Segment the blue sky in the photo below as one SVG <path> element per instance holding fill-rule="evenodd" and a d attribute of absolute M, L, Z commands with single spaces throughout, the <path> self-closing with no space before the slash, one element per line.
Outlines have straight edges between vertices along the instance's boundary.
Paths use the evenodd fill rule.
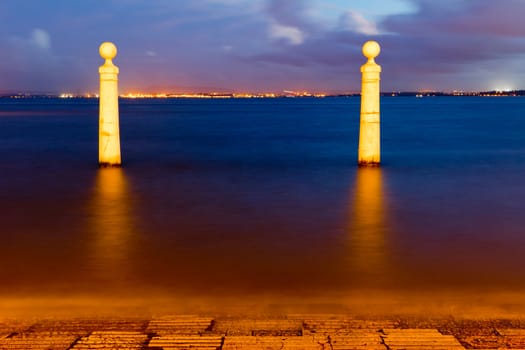
<path fill-rule="evenodd" d="M 365 60 L 360 51 L 362 43 L 371 39 L 379 41 L 383 51 L 376 61 L 383 66 L 382 90 L 476 90 L 525 88 L 525 0 L 517 0 L 197 0 L 24 0 L 1 0 L 0 5 L 0 91 L 73 92 L 96 92 L 98 84 L 98 67 L 102 62 L 98 54 L 98 47 L 102 41 L 114 41 L 120 51 L 114 62 L 121 68 L 120 85 L 122 92 L 139 91 L 254 91 L 307 90 L 325 92 L 349 92 L 358 90 L 360 78 L 359 67 Z"/>

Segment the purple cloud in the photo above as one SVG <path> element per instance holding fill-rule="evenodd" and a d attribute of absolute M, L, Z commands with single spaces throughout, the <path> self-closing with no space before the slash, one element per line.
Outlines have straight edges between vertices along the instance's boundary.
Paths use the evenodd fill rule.
<path fill-rule="evenodd" d="M 519 88 L 525 79 L 525 27 L 521 24 L 525 10 L 522 0 L 481 1 L 477 0 L 412 0 L 414 12 L 370 19 L 352 7 L 352 2 L 339 9 L 339 19 L 333 16 L 330 23 L 313 11 L 320 0 L 229 0 L 175 1 L 113 0 L 105 2 L 104 7 L 91 6 L 90 2 L 25 0 L 28 6 L 20 7 L 17 0 L 0 1 L 0 90 L 96 91 L 99 65 L 98 44 L 109 39 L 117 44 L 119 53 L 115 61 L 121 69 L 121 90 L 200 90 L 261 91 L 305 88 L 316 91 L 358 91 L 360 78 L 359 67 L 366 61 L 361 52 L 362 43 L 371 39 L 379 40 L 383 50 L 377 60 L 383 67 L 383 90 L 414 90 L 422 88 L 447 89 L 488 89 L 495 80 L 508 82 Z"/>
<path fill-rule="evenodd" d="M 519 0 L 506 0 L 495 2 L 486 1 L 448 0 L 437 1 L 421 0 L 412 0 L 418 10 L 414 13 L 387 17 L 380 25 L 382 30 L 389 33 L 381 38 L 384 47 L 383 62 L 389 66 L 392 78 L 407 82 L 406 76 L 417 74 L 418 79 L 423 79 L 427 82 L 439 81 L 443 74 L 452 75 L 448 86 L 475 90 L 476 86 L 464 80 L 471 80 L 472 71 L 487 75 L 480 80 L 495 79 L 499 71 L 488 72 L 483 70 L 493 69 L 498 66 L 495 62 L 499 62 L 499 69 L 502 76 L 511 75 L 505 63 L 517 60 L 525 54 L 525 39 L 518 34 L 525 33 L 525 28 L 517 21 L 512 21 L 517 13 L 525 14 Z M 446 88 L 442 84 L 435 84 L 437 88 Z M 523 77 L 524 71 L 514 72 Z"/>
<path fill-rule="evenodd" d="M 507 63 L 523 59 L 525 54 L 525 27 L 521 25 L 521 16 L 525 14 L 523 4 L 518 0 L 502 0 L 497 2 L 465 0 L 445 0 L 438 2 L 431 0 L 411 0 L 417 10 L 413 13 L 385 17 L 378 25 L 382 34 L 372 35 L 364 35 L 356 18 L 356 24 L 337 29 L 324 30 L 319 26 L 315 36 L 308 37 L 301 46 L 291 49 L 272 49 L 246 57 L 249 60 L 323 70 L 339 68 L 342 73 L 349 64 L 357 69 L 364 62 L 360 52 L 361 44 L 371 38 L 378 40 L 383 48 L 378 61 L 384 66 L 383 86 L 387 89 L 394 90 L 430 88 L 437 89 L 490 89 L 490 82 L 498 79 L 508 80 L 517 84 L 524 79 L 524 70 L 512 71 L 516 66 Z M 352 19 L 345 12 L 344 23 Z"/>
<path fill-rule="evenodd" d="M 417 13 L 391 16 L 382 23 L 387 30 L 403 33 L 413 31 L 416 27 L 419 33 L 435 32 L 464 35 L 499 37 L 525 37 L 525 28 L 522 23 L 525 12 L 523 1 L 516 0 L 483 1 L 461 0 L 443 0 L 439 1 L 425 0 L 411 0 L 418 9 Z"/>

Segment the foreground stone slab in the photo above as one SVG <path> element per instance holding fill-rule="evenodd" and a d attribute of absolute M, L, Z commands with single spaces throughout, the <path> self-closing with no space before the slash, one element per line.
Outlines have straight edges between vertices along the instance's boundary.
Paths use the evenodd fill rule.
<path fill-rule="evenodd" d="M 383 321 L 359 320 L 346 317 L 314 317 L 310 316 L 304 318 L 304 328 L 305 334 L 310 333 L 334 335 L 350 333 L 360 329 L 372 331 L 378 331 L 387 328 L 396 328 L 396 322 L 387 320 Z"/>
<path fill-rule="evenodd" d="M 230 318 L 232 319 L 225 318 L 227 319 L 217 319 L 213 330 L 215 332 L 223 334 L 227 336 L 282 336 L 299 336 L 303 334 L 303 320 L 301 319 L 290 318 L 270 319 Z"/>
<path fill-rule="evenodd" d="M 41 320 L 31 325 L 30 329 L 35 332 L 44 331 L 53 331 L 58 332 L 76 334 L 83 337 L 88 335 L 89 333 L 97 331 L 126 331 L 143 332 L 148 324 L 148 321 L 139 319 L 80 319 L 60 320 L 51 319 L 47 320 Z"/>
<path fill-rule="evenodd" d="M 148 339 L 147 335 L 141 332 L 111 331 L 95 331 L 88 336 L 80 339 L 75 343 L 72 349 L 142 349 L 146 344 Z"/>
<path fill-rule="evenodd" d="M 28 333 L 21 333 L 13 334 L 5 338 L 0 340 L 0 349 L 19 349 L 24 350 L 28 349 L 35 350 L 60 350 L 67 349 L 75 342 L 77 338 L 75 335 L 50 332 L 41 332 L 35 333 L 32 332 Z"/>
<path fill-rule="evenodd" d="M 408 318 L 382 319 L 358 319 L 347 315 L 323 315 L 251 316 L 212 316 L 179 315 L 162 317 L 78 319 L 36 319 L 6 320 L 0 323 L 0 350 L 20 349 L 149 349 L 153 350 L 168 349 L 307 349 L 363 349 L 376 350 L 445 349 L 449 350 L 462 349 L 525 349 L 525 319 L 502 319 L 476 320 L 445 318 L 439 319 Z"/>
<path fill-rule="evenodd" d="M 220 349 L 224 341 L 223 336 L 202 336 L 196 335 L 192 336 L 176 335 L 166 335 L 162 336 L 156 336 L 151 339 L 147 348 L 154 349 L 174 350 L 191 349 Z"/>
<path fill-rule="evenodd" d="M 391 350 L 423 349 L 436 350 L 441 349 L 446 350 L 461 349 L 465 349 L 456 338 L 450 335 L 443 335 L 436 329 L 385 329 L 381 337 L 385 345 Z"/>
<path fill-rule="evenodd" d="M 13 321 L 5 323 L 0 323 L 0 340 L 18 333 L 20 333 L 29 328 L 32 324 L 33 323 L 28 322 Z"/>
<path fill-rule="evenodd" d="M 503 337 L 502 342 L 510 349 L 525 349 L 525 329 L 496 329 L 499 336 Z"/>
<path fill-rule="evenodd" d="M 353 349 L 382 350 L 386 349 L 379 332 L 373 331 L 349 330 L 346 334 L 340 335 L 328 336 L 329 344 L 331 345 L 330 349 Z"/>
<path fill-rule="evenodd" d="M 266 336 L 229 336 L 225 338 L 222 350 L 246 350 L 250 349 L 257 350 L 280 349 L 293 349 L 318 350 L 325 349 L 325 344 L 321 344 L 314 341 L 313 337 L 290 336 L 292 337 Z"/>
<path fill-rule="evenodd" d="M 189 315 L 183 315 L 181 316 L 171 316 L 156 318 L 150 321 L 146 330 L 146 333 L 157 334 L 155 335 L 170 334 L 175 334 L 198 335 L 203 334 L 210 331 L 213 326 L 214 322 L 213 318 L 209 317 L 204 317 Z"/>

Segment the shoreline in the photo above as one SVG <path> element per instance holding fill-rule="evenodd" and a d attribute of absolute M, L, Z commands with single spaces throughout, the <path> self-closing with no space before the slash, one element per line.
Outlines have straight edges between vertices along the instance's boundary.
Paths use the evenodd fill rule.
<path fill-rule="evenodd" d="M 191 348 L 224 349 L 383 349 L 482 349 L 495 348 L 502 349 L 521 348 L 525 342 L 525 318 L 515 319 L 482 319 L 403 317 L 397 316 L 378 318 L 372 318 L 342 314 L 306 314 L 243 316 L 214 316 L 197 314 L 144 317 L 104 317 L 25 319 L 5 320 L 0 323 L 0 349 L 40 348 L 53 349 L 131 348 L 140 349 L 184 349 Z"/>

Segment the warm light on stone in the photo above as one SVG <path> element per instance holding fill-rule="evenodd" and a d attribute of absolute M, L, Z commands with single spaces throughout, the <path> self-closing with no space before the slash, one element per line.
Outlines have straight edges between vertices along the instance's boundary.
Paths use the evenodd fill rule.
<path fill-rule="evenodd" d="M 119 71 L 118 67 L 113 64 L 112 59 L 117 55 L 117 48 L 113 43 L 105 42 L 100 45 L 99 52 L 101 57 L 105 59 L 105 63 L 99 67 L 100 78 L 99 119 L 99 162 L 100 166 L 121 166 L 121 161 L 119 127 L 119 112 L 118 89 L 118 75 Z"/>
<path fill-rule="evenodd" d="M 380 54 L 380 47 L 378 43 L 374 41 L 368 41 L 363 46 L 363 53 L 369 60 L 361 67 L 362 77 L 361 106 L 360 119 L 360 127 L 358 157 L 358 161 L 359 165 L 379 165 L 380 161 L 380 79 L 381 67 L 373 60 Z"/>

